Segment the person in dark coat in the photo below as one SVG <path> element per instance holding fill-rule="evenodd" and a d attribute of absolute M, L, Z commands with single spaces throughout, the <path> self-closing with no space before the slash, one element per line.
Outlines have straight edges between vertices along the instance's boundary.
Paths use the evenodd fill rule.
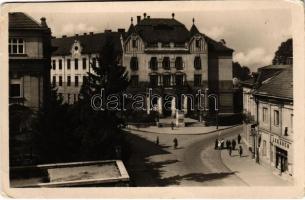
<path fill-rule="evenodd" d="M 238 140 L 238 144 L 240 144 L 241 140 L 241 135 L 239 133 L 237 138 Z"/>
<path fill-rule="evenodd" d="M 240 157 L 242 157 L 243 151 L 242 146 L 239 146 L 239 153 Z"/>
<path fill-rule="evenodd" d="M 224 149 L 224 139 L 221 139 L 221 149 Z"/>
<path fill-rule="evenodd" d="M 232 141 L 228 140 L 228 148 L 231 148 L 231 142 Z"/>
<path fill-rule="evenodd" d="M 226 140 L 226 148 L 229 149 L 229 140 Z"/>
<path fill-rule="evenodd" d="M 236 142 L 233 138 L 232 143 L 232 149 L 235 150 L 236 144 Z"/>
<path fill-rule="evenodd" d="M 173 142 L 174 144 L 174 145 L 175 150 L 178 146 L 178 142 L 177 138 L 174 138 Z"/>
<path fill-rule="evenodd" d="M 174 124 L 175 123 L 171 122 L 171 129 L 174 130 Z"/>
<path fill-rule="evenodd" d="M 232 153 L 232 147 L 230 145 L 229 150 L 229 154 L 231 157 Z"/>
<path fill-rule="evenodd" d="M 215 148 L 215 150 L 218 149 L 218 139 L 216 137 L 215 144 L 214 150 Z"/>

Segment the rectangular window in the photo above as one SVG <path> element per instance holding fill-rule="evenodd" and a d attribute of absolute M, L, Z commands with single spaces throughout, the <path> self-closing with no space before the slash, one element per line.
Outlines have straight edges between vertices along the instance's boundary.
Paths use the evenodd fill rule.
<path fill-rule="evenodd" d="M 62 86 L 62 81 L 63 83 L 62 77 L 63 76 L 59 76 L 59 86 Z"/>
<path fill-rule="evenodd" d="M 151 87 L 157 87 L 158 85 L 158 75 L 150 75 L 150 83 Z"/>
<path fill-rule="evenodd" d="M 137 87 L 138 86 L 139 76 L 137 75 L 132 75 L 131 78 L 131 86 L 133 87 Z"/>
<path fill-rule="evenodd" d="M 171 76 L 169 75 L 163 75 L 163 84 L 165 87 L 169 87 L 171 84 Z"/>
<path fill-rule="evenodd" d="M 24 39 L 18 38 L 10 38 L 9 41 L 9 54 L 24 54 L 25 50 L 25 44 Z"/>
<path fill-rule="evenodd" d="M 200 48 L 201 45 L 200 40 L 201 39 L 196 39 L 196 47 L 199 48 Z"/>
<path fill-rule="evenodd" d="M 87 80 L 87 76 L 83 76 L 82 84 L 83 83 L 84 84 Z"/>
<path fill-rule="evenodd" d="M 266 140 L 263 140 L 263 153 L 262 151 L 263 156 L 266 156 L 267 154 L 267 149 Z"/>
<path fill-rule="evenodd" d="M 263 110 L 263 122 L 267 122 L 267 115 L 268 109 L 264 107 Z"/>
<path fill-rule="evenodd" d="M 279 125 L 279 111 L 278 110 L 274 110 L 274 125 L 277 126 Z"/>
<path fill-rule="evenodd" d="M 96 67 L 96 58 L 92 58 L 92 67 Z"/>
<path fill-rule="evenodd" d="M 183 86 L 184 84 L 183 79 L 183 75 L 179 75 L 181 74 L 175 76 L 176 80 L 175 83 L 176 81 L 176 86 Z"/>
<path fill-rule="evenodd" d="M 21 95 L 21 85 L 19 84 L 10 84 L 10 92 L 9 90 L 10 94 L 10 97 L 20 97 Z"/>
<path fill-rule="evenodd" d="M 195 74 L 194 77 L 194 86 L 201 86 L 202 79 L 202 75 L 200 74 Z"/>
<path fill-rule="evenodd" d="M 83 58 L 82 63 L 84 71 L 85 70 L 86 70 L 87 67 L 86 58 Z"/>
<path fill-rule="evenodd" d="M 62 59 L 59 59 L 59 70 L 62 70 Z"/>
<path fill-rule="evenodd" d="M 71 76 L 67 76 L 67 86 L 71 86 Z"/>
<path fill-rule="evenodd" d="M 52 62 L 52 66 L 53 70 L 56 70 L 56 60 L 53 60 Z"/>
<path fill-rule="evenodd" d="M 165 70 L 169 70 L 170 68 L 170 58 L 168 57 L 164 57 L 162 63 L 162 65 Z"/>
<path fill-rule="evenodd" d="M 78 87 L 79 85 L 79 81 L 78 76 L 75 76 L 75 87 Z"/>
<path fill-rule="evenodd" d="M 53 76 L 52 79 L 52 85 L 55 86 L 56 86 L 56 76 Z"/>
<path fill-rule="evenodd" d="M 137 41 L 138 40 L 134 39 L 132 41 L 132 46 L 133 48 L 137 48 Z"/>
<path fill-rule="evenodd" d="M 71 60 L 69 59 L 67 59 L 67 69 L 70 70 L 71 68 Z"/>
<path fill-rule="evenodd" d="M 78 70 L 78 59 L 76 59 L 74 60 L 75 64 L 74 62 L 75 68 L 75 70 Z"/>

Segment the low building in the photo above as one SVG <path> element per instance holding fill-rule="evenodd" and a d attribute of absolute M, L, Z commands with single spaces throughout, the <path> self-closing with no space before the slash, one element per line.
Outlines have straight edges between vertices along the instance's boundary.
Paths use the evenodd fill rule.
<path fill-rule="evenodd" d="M 294 175 L 293 172 L 293 161 L 294 159 L 293 148 L 293 73 L 292 66 L 288 65 L 275 65 L 262 68 L 259 69 L 258 77 L 262 80 L 249 80 L 243 83 L 245 114 L 246 114 L 244 127 L 245 135 L 245 140 L 251 148 L 256 158 L 257 162 L 271 166 L 275 171 L 288 179 L 292 179 Z"/>
<path fill-rule="evenodd" d="M 41 18 L 40 24 L 26 14 L 19 12 L 15 12 L 13 13 L 9 13 L 9 44 L 8 48 L 9 56 L 9 105 L 17 104 L 25 106 L 35 110 L 37 110 L 47 103 L 49 90 L 50 74 L 51 44 L 51 32 L 47 25 L 45 18 Z"/>

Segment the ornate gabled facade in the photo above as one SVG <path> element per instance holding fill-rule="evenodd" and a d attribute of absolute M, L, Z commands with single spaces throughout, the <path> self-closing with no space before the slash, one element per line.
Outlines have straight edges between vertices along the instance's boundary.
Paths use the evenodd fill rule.
<path fill-rule="evenodd" d="M 152 18 L 144 13 L 144 19 L 137 15 L 137 24 L 135 24 L 131 18 L 131 24 L 124 38 L 123 66 L 125 66 L 129 72 L 131 84 L 128 90 L 138 92 L 147 93 L 148 88 L 152 88 L 154 92 L 159 94 L 162 97 L 151 103 L 157 105 L 147 105 L 153 107 L 157 106 L 159 113 L 165 116 L 174 115 L 177 109 L 189 114 L 190 110 L 190 102 L 187 97 L 180 98 L 181 95 L 190 93 L 196 94 L 198 90 L 206 91 L 210 94 L 218 95 L 219 113 L 223 114 L 234 113 L 234 92 L 232 82 L 232 56 L 233 50 L 225 46 L 225 41 L 217 42 L 205 35 L 199 32 L 194 19 L 192 27 L 188 30 L 185 25 L 174 18 L 174 13 L 171 18 Z M 167 112 L 165 107 L 163 106 L 164 96 L 169 94 L 177 97 L 172 98 L 171 110 Z M 212 105 L 210 111 L 213 112 Z M 152 102 L 148 101 L 148 104 Z"/>

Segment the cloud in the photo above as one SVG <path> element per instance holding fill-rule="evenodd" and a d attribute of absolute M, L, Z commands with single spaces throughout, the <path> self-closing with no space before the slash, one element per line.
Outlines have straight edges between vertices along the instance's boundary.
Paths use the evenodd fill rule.
<path fill-rule="evenodd" d="M 223 27 L 217 27 L 215 26 L 211 28 L 203 31 L 203 32 L 207 34 L 207 36 L 208 36 L 214 39 L 223 39 L 223 38 L 225 31 Z"/>
<path fill-rule="evenodd" d="M 255 70 L 259 67 L 262 67 L 271 64 L 273 58 L 273 54 L 267 54 L 266 50 L 260 47 L 258 47 L 245 52 L 247 53 L 242 52 L 238 52 L 233 55 L 233 60 L 238 62 L 242 65 L 247 66 L 252 70 L 250 71 L 257 71 Z"/>
<path fill-rule="evenodd" d="M 92 26 L 87 25 L 87 24 L 82 23 L 74 24 L 70 23 L 65 25 L 61 28 L 61 33 L 64 35 L 73 35 L 77 33 L 79 34 L 91 32 L 96 32 L 97 30 L 98 29 Z"/>

